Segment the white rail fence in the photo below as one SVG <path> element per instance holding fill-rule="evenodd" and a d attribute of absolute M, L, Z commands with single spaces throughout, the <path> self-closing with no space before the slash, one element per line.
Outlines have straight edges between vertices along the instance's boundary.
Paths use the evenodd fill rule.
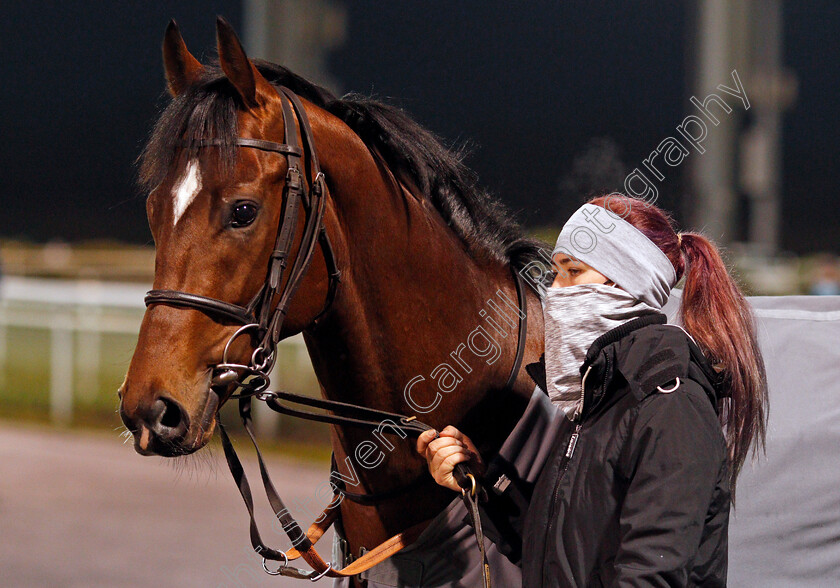
<path fill-rule="evenodd" d="M 145 308 L 143 300 L 147 287 L 143 284 L 106 282 L 85 280 L 67 280 L 6 276 L 0 282 L 0 391 L 7 385 L 9 351 L 20 341 L 11 340 L 9 330 L 42 331 L 49 333 L 49 347 L 36 352 L 30 361 L 49 370 L 49 408 L 51 420 L 58 424 L 70 423 L 73 417 L 75 397 L 74 384 L 94 378 L 93 388 L 102 366 L 103 335 L 110 334 L 130 336 L 137 336 Z M 298 369 L 311 370 L 302 337 L 296 336 L 282 342 L 282 351 Z M 258 425 L 265 434 L 278 427 L 273 413 L 257 413 Z"/>

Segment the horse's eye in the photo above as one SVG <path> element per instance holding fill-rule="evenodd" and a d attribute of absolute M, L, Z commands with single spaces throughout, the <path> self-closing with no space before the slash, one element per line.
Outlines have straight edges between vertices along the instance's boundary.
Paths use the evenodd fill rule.
<path fill-rule="evenodd" d="M 257 206 L 251 202 L 239 202 L 234 205 L 231 217 L 231 226 L 237 228 L 248 226 L 255 220 L 258 210 Z"/>

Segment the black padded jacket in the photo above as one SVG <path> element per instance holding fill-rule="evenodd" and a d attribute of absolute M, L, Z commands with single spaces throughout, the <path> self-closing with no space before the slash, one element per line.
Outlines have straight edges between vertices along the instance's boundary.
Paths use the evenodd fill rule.
<path fill-rule="evenodd" d="M 524 588 L 590 586 L 726 586 L 727 536 L 730 503 L 729 474 L 726 445 L 716 411 L 721 393 L 719 378 L 694 342 L 678 327 L 665 324 L 665 316 L 658 313 L 628 322 L 598 338 L 590 348 L 580 371 L 585 383 L 582 417 L 576 423 L 567 422 L 547 443 L 552 449 L 534 485 L 510 484 L 520 506 L 513 517 L 502 493 L 492 491 L 481 517 L 506 553 L 521 563 Z M 545 369 L 543 361 L 526 366 L 534 381 L 545 391 Z M 490 462 L 486 481 L 492 489 L 496 470 Z"/>

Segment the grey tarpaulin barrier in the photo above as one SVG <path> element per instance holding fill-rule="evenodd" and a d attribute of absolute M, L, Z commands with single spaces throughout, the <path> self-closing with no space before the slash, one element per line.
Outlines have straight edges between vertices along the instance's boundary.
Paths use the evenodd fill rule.
<path fill-rule="evenodd" d="M 761 348 L 767 368 L 770 402 L 770 413 L 766 455 L 745 464 L 738 486 L 737 504 L 731 513 L 729 550 L 729 585 L 737 587 L 840 587 L 840 296 L 749 297 L 755 312 Z M 675 290 L 675 295 L 665 309 L 670 318 L 675 316 L 680 292 Z"/>

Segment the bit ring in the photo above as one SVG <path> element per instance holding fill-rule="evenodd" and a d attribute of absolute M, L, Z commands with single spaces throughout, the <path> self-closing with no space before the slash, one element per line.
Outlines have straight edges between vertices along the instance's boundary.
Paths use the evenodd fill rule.
<path fill-rule="evenodd" d="M 288 566 L 289 562 L 288 556 L 283 552 L 279 552 L 283 555 L 284 561 L 275 571 L 270 570 L 267 566 L 267 560 L 264 556 L 262 559 L 262 566 L 265 572 L 270 575 L 274 576 L 281 575 L 283 570 Z"/>

